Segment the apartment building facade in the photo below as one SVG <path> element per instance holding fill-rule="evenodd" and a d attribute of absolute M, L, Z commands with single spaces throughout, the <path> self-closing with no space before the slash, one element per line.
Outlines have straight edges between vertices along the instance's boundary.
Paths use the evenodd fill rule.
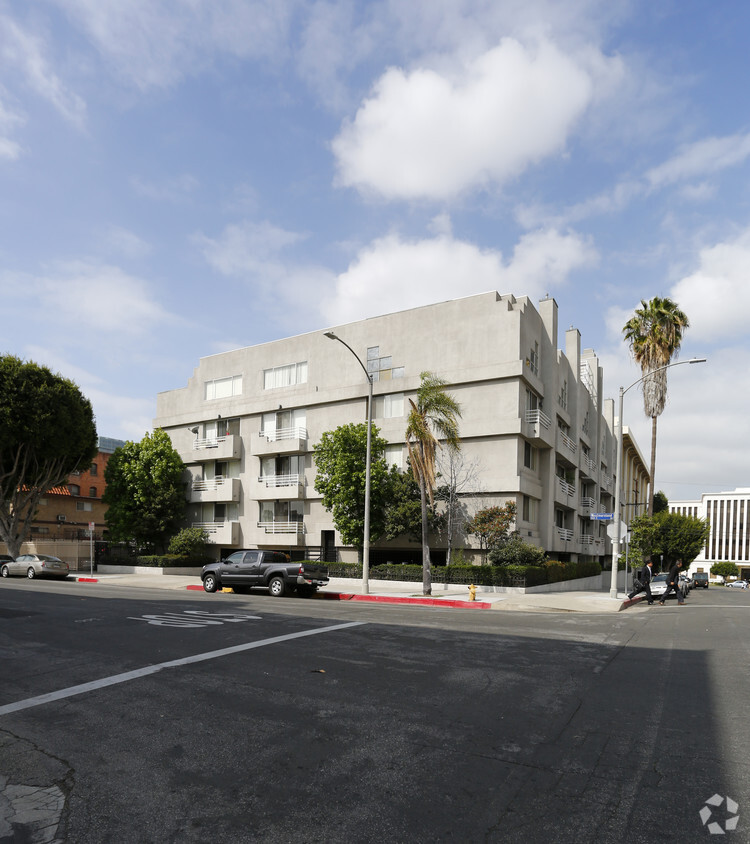
<path fill-rule="evenodd" d="M 669 502 L 670 512 L 706 519 L 710 527 L 710 532 L 705 546 L 690 566 L 689 572 L 708 571 L 715 562 L 733 562 L 738 566 L 740 579 L 750 580 L 750 488 L 739 488 L 735 490 L 716 493 L 704 493 L 699 500 L 689 500 Z"/>
<path fill-rule="evenodd" d="M 516 501 L 518 532 L 557 559 L 595 559 L 607 564 L 611 553 L 605 522 L 592 519 L 591 514 L 613 511 L 615 478 L 614 401 L 602 399 L 603 371 L 593 350 L 581 350 L 581 335 L 574 327 L 565 332 L 565 350 L 558 349 L 558 307 L 553 298 L 544 299 L 536 309 L 528 298 L 491 292 L 337 326 L 332 329 L 356 353 L 373 379 L 373 423 L 389 444 L 385 459 L 406 470 L 405 429 L 409 398 L 414 397 L 424 370 L 440 375 L 461 407 L 460 434 L 464 459 L 479 466 L 474 489 L 464 491 L 469 516 L 482 507 Z M 285 548 L 298 558 L 319 552 L 324 560 L 356 561 L 356 549 L 344 546 L 314 487 L 313 448 L 326 430 L 367 420 L 368 382 L 359 364 L 345 347 L 319 331 L 202 358 L 185 387 L 158 394 L 155 426 L 166 430 L 187 467 L 190 522 L 206 528 L 218 555 L 239 547 Z M 372 544 L 372 562 L 419 560 L 419 546 L 407 539 Z M 630 456 L 622 477 L 630 472 L 648 487 L 648 470 Z M 479 549 L 471 536 L 459 541 L 470 557 Z M 433 558 L 439 563 L 445 551 L 434 537 Z"/>

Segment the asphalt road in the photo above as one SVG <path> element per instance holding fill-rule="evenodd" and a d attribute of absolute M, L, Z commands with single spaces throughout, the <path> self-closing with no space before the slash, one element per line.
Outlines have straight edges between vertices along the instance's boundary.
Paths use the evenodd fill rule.
<path fill-rule="evenodd" d="M 686 606 L 642 607 L 615 614 L 506 613 L 238 596 L 15 580 L 0 584 L 0 842 L 139 842 L 628 842 L 717 840 L 711 835 L 739 815 L 731 841 L 750 842 L 750 777 L 745 750 L 750 738 L 745 709 L 749 691 L 750 593 L 717 588 L 691 593 Z"/>

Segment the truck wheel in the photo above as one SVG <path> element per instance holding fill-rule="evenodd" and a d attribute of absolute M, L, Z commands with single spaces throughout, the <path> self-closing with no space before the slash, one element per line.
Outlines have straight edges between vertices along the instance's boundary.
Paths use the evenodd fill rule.
<path fill-rule="evenodd" d="M 279 577 L 273 577 L 269 582 L 269 591 L 271 596 L 276 597 L 281 597 L 286 593 L 285 584 L 283 578 Z"/>
<path fill-rule="evenodd" d="M 216 592 L 218 587 L 218 583 L 216 578 L 214 574 L 209 574 L 205 576 L 203 582 L 203 586 L 204 590 L 208 593 L 212 593 Z"/>

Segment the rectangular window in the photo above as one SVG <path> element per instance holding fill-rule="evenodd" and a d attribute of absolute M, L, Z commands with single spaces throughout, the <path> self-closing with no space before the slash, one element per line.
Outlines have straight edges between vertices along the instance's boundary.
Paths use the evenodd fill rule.
<path fill-rule="evenodd" d="M 96 463 L 92 463 L 90 469 L 90 475 L 93 476 L 97 476 L 98 474 L 98 466 Z"/>
<path fill-rule="evenodd" d="M 524 446 L 524 466 L 531 470 L 536 471 L 537 467 L 537 456 L 538 450 L 529 443 L 525 441 Z"/>
<path fill-rule="evenodd" d="M 539 369 L 539 345 L 536 341 L 533 348 L 531 348 L 529 358 L 529 366 L 534 375 L 538 375 Z"/>
<path fill-rule="evenodd" d="M 395 465 L 398 470 L 403 470 L 403 446 L 399 444 L 395 445 L 387 445 L 385 449 L 385 453 L 384 457 L 387 465 L 389 468 Z"/>
<path fill-rule="evenodd" d="M 215 400 L 240 395 L 242 394 L 242 375 L 236 375 L 230 377 L 206 381 L 204 385 L 204 400 Z"/>
<path fill-rule="evenodd" d="M 263 374 L 264 384 L 264 389 L 272 389 L 290 386 L 307 382 L 308 372 L 308 363 L 305 361 L 264 370 Z"/>
<path fill-rule="evenodd" d="M 404 413 L 404 393 L 395 393 L 375 397 L 374 401 L 373 414 L 375 418 L 396 418 L 403 417 Z"/>
<path fill-rule="evenodd" d="M 522 520 L 526 522 L 533 523 L 537 523 L 538 501 L 524 494 L 522 501 Z"/>
<path fill-rule="evenodd" d="M 76 511 L 92 511 L 92 504 L 89 502 L 78 501 L 80 502 L 76 502 Z"/>

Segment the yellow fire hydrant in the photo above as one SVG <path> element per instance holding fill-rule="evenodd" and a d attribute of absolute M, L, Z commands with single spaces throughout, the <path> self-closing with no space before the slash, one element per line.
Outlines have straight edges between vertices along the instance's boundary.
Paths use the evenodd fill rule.
<path fill-rule="evenodd" d="M 476 586 L 472 584 L 468 586 L 469 592 L 469 601 L 475 601 L 476 599 Z"/>

